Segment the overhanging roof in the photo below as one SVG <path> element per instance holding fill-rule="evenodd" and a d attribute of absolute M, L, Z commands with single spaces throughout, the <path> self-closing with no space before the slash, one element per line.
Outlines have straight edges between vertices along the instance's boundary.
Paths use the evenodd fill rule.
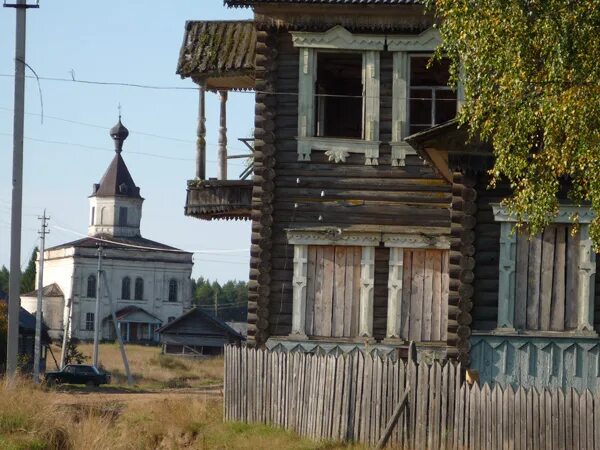
<path fill-rule="evenodd" d="M 447 180 L 451 182 L 451 172 L 455 170 L 481 172 L 491 167 L 493 160 L 493 154 L 491 145 L 469 136 L 469 130 L 467 125 L 460 125 L 457 118 L 412 135 L 404 140 L 413 147 L 421 157 L 428 161 Z"/>
<path fill-rule="evenodd" d="M 191 77 L 196 81 L 204 80 L 209 90 L 229 89 L 240 90 L 254 89 L 256 30 L 253 21 L 187 21 L 185 28 L 185 34 L 178 61 L 177 72 L 182 78 Z"/>

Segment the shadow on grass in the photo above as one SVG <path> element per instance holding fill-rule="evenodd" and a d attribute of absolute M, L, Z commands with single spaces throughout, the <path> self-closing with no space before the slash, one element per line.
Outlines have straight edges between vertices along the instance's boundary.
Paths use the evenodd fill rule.
<path fill-rule="evenodd" d="M 148 393 L 153 391 L 136 386 L 112 385 L 102 385 L 98 387 L 92 387 L 84 385 L 70 385 L 63 384 L 53 387 L 49 387 L 46 389 L 57 392 L 66 393 L 89 394 L 105 393 L 108 394 L 135 394 Z"/>

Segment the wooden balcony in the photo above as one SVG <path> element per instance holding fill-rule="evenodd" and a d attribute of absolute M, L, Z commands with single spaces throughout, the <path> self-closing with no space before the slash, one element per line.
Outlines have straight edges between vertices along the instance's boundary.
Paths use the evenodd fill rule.
<path fill-rule="evenodd" d="M 207 180 L 192 180 L 188 182 L 185 215 L 205 220 L 221 219 L 230 220 L 246 220 L 250 219 L 252 192 L 253 181 L 249 180 L 222 180 L 211 179 Z"/>

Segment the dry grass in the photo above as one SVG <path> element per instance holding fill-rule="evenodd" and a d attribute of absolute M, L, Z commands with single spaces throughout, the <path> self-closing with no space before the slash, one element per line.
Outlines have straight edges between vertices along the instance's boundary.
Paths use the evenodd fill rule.
<path fill-rule="evenodd" d="M 59 449 L 63 450 L 146 449 L 323 449 L 359 448 L 330 443 L 316 443 L 301 439 L 296 434 L 260 425 L 249 425 L 236 423 L 224 424 L 222 420 L 222 402 L 217 400 L 207 400 L 192 397 L 184 400 L 164 399 L 156 402 L 123 404 L 105 403 L 95 403 L 87 405 L 67 405 L 56 402 L 57 392 L 43 390 L 24 382 L 20 382 L 13 388 L 0 387 L 0 449 Z"/>
<path fill-rule="evenodd" d="M 223 383 L 223 358 L 219 357 L 207 359 L 198 359 L 161 355 L 159 347 L 135 345 L 127 345 L 126 350 L 130 366 L 136 385 L 146 388 L 170 388 L 201 387 L 209 385 Z M 101 344 L 99 352 L 99 362 L 101 366 L 112 374 L 113 384 L 126 384 L 126 379 L 118 344 Z M 79 348 L 91 361 L 92 349 L 92 344 L 80 344 Z"/>

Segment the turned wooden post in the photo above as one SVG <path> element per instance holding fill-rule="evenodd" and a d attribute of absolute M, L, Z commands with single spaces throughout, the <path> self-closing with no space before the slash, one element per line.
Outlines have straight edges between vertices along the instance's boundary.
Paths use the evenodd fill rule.
<path fill-rule="evenodd" d="M 219 138 L 218 143 L 219 147 L 218 152 L 218 180 L 227 180 L 227 137 L 226 114 L 226 105 L 228 96 L 228 92 L 224 90 L 219 91 L 220 101 L 220 119 Z"/>
<path fill-rule="evenodd" d="M 206 177 L 206 121 L 205 101 L 206 81 L 202 80 L 198 82 L 199 86 L 199 95 L 198 118 L 196 149 L 196 179 L 204 180 Z"/>

